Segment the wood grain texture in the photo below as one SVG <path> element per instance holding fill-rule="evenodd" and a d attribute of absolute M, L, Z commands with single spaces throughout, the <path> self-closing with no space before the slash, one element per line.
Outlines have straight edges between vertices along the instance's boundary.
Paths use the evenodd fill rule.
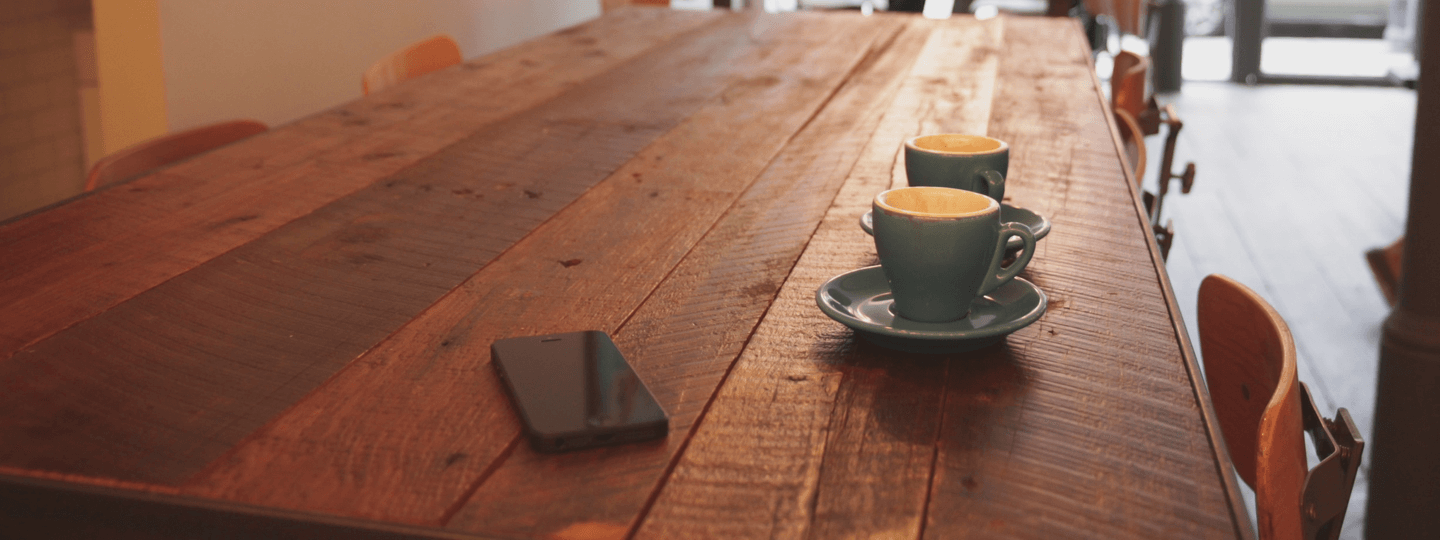
<path fill-rule="evenodd" d="M 1141 212 L 1124 172 L 1102 102 L 1070 99 L 1077 93 L 1098 94 L 1087 60 L 1078 46 L 1069 58 L 1042 53 L 1054 47 L 1043 36 L 1068 31 L 1077 42 L 1081 36 L 1069 20 L 1008 19 L 989 134 L 1012 143 L 1011 175 L 1006 187 L 1016 203 L 1049 216 L 1055 226 L 1027 270 L 1030 279 L 1050 295 L 1050 310 L 1035 326 L 1010 337 L 1008 349 L 992 348 L 984 357 L 1003 372 L 962 376 L 952 367 L 925 535 L 944 537 L 984 530 L 996 535 L 1039 538 L 1190 537 L 1232 537 L 1238 534 L 1177 336 Z M 982 375 L 993 382 L 975 384 Z"/>
<path fill-rule="evenodd" d="M 123 185 L 101 191 L 43 213 L 0 225 L 0 307 L 0 362 L 25 346 L 92 316 L 219 255 L 424 158 L 484 126 L 555 98 L 566 90 L 716 18 L 717 14 L 634 8 L 433 74 L 425 85 L 403 85 L 336 108 Z"/>
<path fill-rule="evenodd" d="M 885 30 L 834 97 L 793 139 L 740 200 L 616 333 L 615 338 L 672 418 L 672 430 L 663 452 L 637 452 L 626 448 L 561 455 L 538 455 L 522 445 L 480 487 L 447 527 L 486 534 L 543 537 L 609 537 L 626 535 L 682 449 L 694 424 L 775 295 L 867 143 L 928 34 L 928 30 L 909 26 L 902 17 L 883 17 L 871 22 Z"/>
<path fill-rule="evenodd" d="M 412 318 L 506 249 L 720 94 L 727 65 L 756 47 L 732 30 L 743 22 L 737 18 L 685 38 L 671 51 L 648 55 L 565 92 L 554 105 L 495 123 L 399 174 L 339 200 L 23 351 L 0 365 L 0 378 L 10 390 L 0 397 L 0 437 L 16 443 L 0 449 L 0 463 L 37 469 L 169 484 L 188 477 Z M 644 95 L 629 90 L 632 83 L 656 87 Z M 690 78 L 694 85 L 666 85 L 675 76 Z"/>
<path fill-rule="evenodd" d="M 637 535 L 643 538 L 716 537 L 916 537 L 920 532 L 938 428 L 939 391 L 932 381 L 942 377 L 947 363 L 924 356 L 894 353 L 858 342 L 850 331 L 828 319 L 814 305 L 814 290 L 827 278 L 875 262 L 872 240 L 858 228 L 858 220 L 875 194 L 905 180 L 899 155 L 903 139 L 920 133 L 941 131 L 982 132 L 989 117 L 997 49 L 1004 32 L 1001 20 L 981 23 L 968 18 L 939 23 L 915 18 L 910 24 L 930 34 L 917 60 L 816 233 L 708 411 Z"/>
<path fill-rule="evenodd" d="M 702 63 L 714 73 L 680 78 L 685 84 L 656 84 L 655 91 L 635 95 L 650 100 L 666 87 L 708 89 L 693 114 L 454 291 L 189 483 L 187 492 L 254 503 L 420 524 L 441 524 L 508 453 L 516 452 L 518 427 L 507 399 L 488 363 L 488 344 L 499 338 L 585 329 L 615 330 L 640 305 L 749 186 L 796 131 L 822 106 L 883 29 L 865 19 L 804 14 L 780 17 L 749 13 L 732 16 L 736 24 L 715 28 L 714 34 L 734 43 L 732 58 L 720 57 L 727 49 L 709 43 Z M 664 57 L 676 61 L 687 56 L 677 49 Z M 597 114 L 618 112 L 615 106 L 596 108 Z M 630 80 L 623 88 L 650 88 Z M 623 111 L 643 117 L 646 108 Z"/>

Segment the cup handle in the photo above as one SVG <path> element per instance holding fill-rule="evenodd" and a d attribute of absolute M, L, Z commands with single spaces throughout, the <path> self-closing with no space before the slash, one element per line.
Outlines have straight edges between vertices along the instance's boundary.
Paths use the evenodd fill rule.
<path fill-rule="evenodd" d="M 1002 223 L 1002 225 L 997 246 L 985 279 L 980 288 L 979 295 L 987 294 L 1012 280 L 1021 271 L 1027 266 L 1033 256 L 1035 248 L 1035 239 L 1031 230 L 1025 225 L 1016 222 Z M 1018 235 L 1024 242 L 1023 250 L 1015 262 L 1008 267 L 1000 268 L 1006 253 L 1006 248 L 1009 238 Z"/>
<path fill-rule="evenodd" d="M 985 194 L 998 202 L 1002 202 L 1003 193 L 1005 188 L 1005 177 L 999 172 L 995 170 L 986 170 L 978 174 L 985 187 Z"/>

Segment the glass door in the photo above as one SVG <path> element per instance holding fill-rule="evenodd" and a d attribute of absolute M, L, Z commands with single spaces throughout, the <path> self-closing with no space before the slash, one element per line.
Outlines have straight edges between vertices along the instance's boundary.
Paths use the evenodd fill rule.
<path fill-rule="evenodd" d="M 1419 0 L 1232 0 L 1224 24 L 1232 42 L 1230 80 L 1240 82 L 1388 85 L 1413 84 L 1416 71 L 1413 54 Z"/>

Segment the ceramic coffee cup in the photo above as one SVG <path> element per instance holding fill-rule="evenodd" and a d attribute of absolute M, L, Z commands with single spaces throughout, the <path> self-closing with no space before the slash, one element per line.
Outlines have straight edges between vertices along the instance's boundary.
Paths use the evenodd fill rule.
<path fill-rule="evenodd" d="M 894 313 L 909 320 L 923 322 L 950 322 L 966 317 L 974 300 L 1012 280 L 1031 260 L 1036 245 L 1032 232 L 1022 224 L 1000 222 L 1000 204 L 990 197 L 969 191 L 938 187 L 909 187 L 882 192 L 873 200 L 874 238 L 883 271 L 891 287 Z M 1023 239 L 1023 251 L 1009 267 L 1002 268 L 1006 243 L 1012 236 Z"/>
<path fill-rule="evenodd" d="M 931 186 L 955 188 L 984 194 L 998 201 L 1003 201 L 1009 156 L 1009 143 L 996 139 L 975 135 L 953 134 L 935 134 L 915 137 L 905 141 L 905 155 L 906 173 L 910 186 Z"/>

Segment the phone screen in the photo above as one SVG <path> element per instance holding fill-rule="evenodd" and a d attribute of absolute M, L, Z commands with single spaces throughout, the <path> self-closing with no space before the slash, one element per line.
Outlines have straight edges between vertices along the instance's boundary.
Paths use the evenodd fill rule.
<path fill-rule="evenodd" d="M 541 451 L 556 451 L 644 440 L 662 437 L 668 432 L 668 418 L 607 334 L 599 331 L 579 332 L 498 340 L 492 344 L 492 360 L 513 398 L 532 443 Z"/>

